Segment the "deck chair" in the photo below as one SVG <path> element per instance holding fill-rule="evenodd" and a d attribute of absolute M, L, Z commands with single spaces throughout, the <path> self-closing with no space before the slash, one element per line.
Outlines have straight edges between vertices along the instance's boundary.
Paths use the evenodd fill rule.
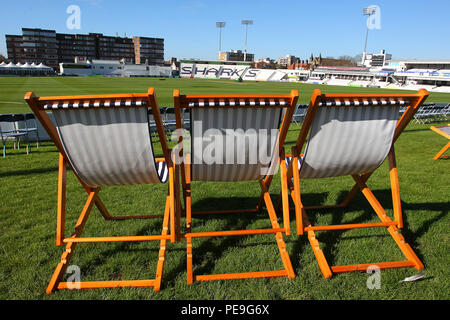
<path fill-rule="evenodd" d="M 3 158 L 7 157 L 6 156 L 6 145 L 8 140 L 13 140 L 14 145 L 14 149 L 20 149 L 20 140 L 23 139 L 25 140 L 27 146 L 26 151 L 29 155 L 29 150 L 28 139 L 25 139 L 28 133 L 19 131 L 17 125 L 17 121 L 14 114 L 0 114 L 0 137 L 2 142 L 3 150 Z"/>
<path fill-rule="evenodd" d="M 434 126 L 431 126 L 430 129 L 439 134 L 443 136 L 449 140 L 450 138 L 450 124 L 446 125 L 448 126 L 442 126 L 438 127 Z M 445 156 L 443 156 L 446 151 L 450 148 L 450 142 L 448 142 L 433 158 L 434 160 L 447 158 L 450 157 L 449 155 Z"/>
<path fill-rule="evenodd" d="M 61 282 L 77 243 L 156 241 L 161 241 L 155 280 L 93 281 L 78 282 L 77 289 L 124 287 L 153 287 L 156 292 L 160 290 L 164 265 L 166 241 L 176 241 L 175 214 L 179 209 L 178 186 L 178 170 L 171 160 L 154 90 L 150 88 L 149 93 L 83 96 L 37 97 L 31 92 L 26 93 L 25 99 L 59 151 L 59 159 L 56 246 L 65 246 L 65 250 L 46 290 L 49 294 L 58 289 L 69 289 L 69 282 Z M 168 179 L 168 188 L 164 214 L 160 215 L 112 217 L 99 197 L 99 190 L 105 186 L 112 186 L 165 183 Z M 98 208 L 103 217 L 107 220 L 141 219 L 148 218 L 163 218 L 162 234 L 156 235 L 109 237 L 80 237 L 94 204 Z M 74 233 L 70 236 L 65 237 L 66 195 L 66 166 L 71 168 L 89 196 L 76 224 Z M 148 108 L 151 108 L 156 123 L 164 158 L 156 158 L 153 150 L 147 115 Z M 51 121 L 46 111 L 52 111 L 56 124 Z"/>
<path fill-rule="evenodd" d="M 298 235 L 306 233 L 323 275 L 327 279 L 334 273 L 366 270 L 369 266 L 375 264 L 381 269 L 389 268 L 410 267 L 422 269 L 423 265 L 412 249 L 405 241 L 399 230 L 403 225 L 399 186 L 394 148 L 394 143 L 429 94 L 425 89 L 415 94 L 322 94 L 320 90 L 314 90 L 307 113 L 296 143 L 292 150 L 292 156 L 288 156 L 288 180 L 291 197 L 294 203 Z M 407 259 L 406 261 L 384 262 L 330 267 L 316 238 L 315 231 L 356 229 L 354 228 L 386 227 Z M 346 207 L 359 191 L 362 192 L 380 219 L 380 223 L 371 223 L 319 226 L 312 226 L 306 214 L 307 210 Z M 356 184 L 342 203 L 334 206 L 304 206 L 302 201 L 300 183 L 304 179 L 335 177 L 350 175 Z M 370 176 L 384 161 L 387 156 L 389 163 L 390 177 L 393 202 L 394 221 L 393 222 L 366 184 Z M 408 106 L 399 121 L 399 108 L 403 105 Z M 301 153 L 309 132 L 309 137 L 304 153 Z"/>
<path fill-rule="evenodd" d="M 283 146 L 287 132 L 298 98 L 298 93 L 295 89 L 288 95 L 180 95 L 180 90 L 174 90 L 174 103 L 178 131 L 183 128 L 183 124 L 181 113 L 184 108 L 190 109 L 190 129 L 193 134 L 190 153 L 183 154 L 182 142 L 183 136 L 179 135 L 179 149 L 175 153 L 180 155 L 183 192 L 185 207 L 187 233 L 184 235 L 187 242 L 187 281 L 190 285 L 195 281 L 273 277 L 295 277 L 283 237 L 283 233 L 289 234 L 289 230 L 280 227 L 269 193 L 269 186 L 273 176 L 273 167 L 281 163 L 282 186 L 287 190 L 287 184 L 285 183 L 286 171 Z M 224 236 L 250 235 L 274 233 L 284 267 L 283 270 L 203 275 L 194 276 L 193 267 L 193 248 L 192 243 L 194 238 Z M 191 212 L 191 181 L 206 181 L 210 182 L 223 181 L 231 183 L 241 181 L 259 181 L 261 189 L 260 200 L 256 207 L 251 209 L 221 210 L 219 203 L 219 210 Z M 271 224 L 271 228 L 264 229 L 200 232 L 192 232 L 192 215 L 235 213 L 258 213 L 265 203 Z M 261 132 L 262 136 L 253 142 L 258 149 L 267 151 L 269 155 L 268 162 L 257 160 L 253 162 L 249 160 L 253 155 L 249 147 L 245 145 L 246 134 L 250 130 Z M 200 159 L 203 148 L 208 139 L 214 139 L 208 145 L 213 147 L 220 156 L 217 161 L 211 161 L 204 159 Z M 225 138 L 230 132 L 235 135 L 225 143 L 219 143 L 217 137 Z M 271 130 L 275 130 L 275 140 L 268 140 Z M 289 218 L 289 208 L 285 209 L 283 220 Z M 198 129 L 199 137 L 195 136 Z"/>
<path fill-rule="evenodd" d="M 39 135 L 37 123 L 35 116 L 31 113 L 26 113 L 28 114 L 15 114 L 15 116 L 14 116 L 17 121 L 18 131 L 22 133 L 26 133 L 26 137 L 27 141 L 36 141 L 36 148 L 39 148 Z"/>

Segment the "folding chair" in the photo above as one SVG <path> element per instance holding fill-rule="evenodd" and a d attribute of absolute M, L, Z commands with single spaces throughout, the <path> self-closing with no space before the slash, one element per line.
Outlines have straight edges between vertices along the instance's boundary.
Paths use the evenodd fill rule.
<path fill-rule="evenodd" d="M 448 126 L 442 126 L 438 127 L 434 126 L 431 126 L 430 129 L 439 134 L 443 136 L 448 139 L 450 139 L 450 124 L 446 125 Z M 433 158 L 434 160 L 447 158 L 450 157 L 449 155 L 445 156 L 442 155 L 450 148 L 450 142 L 448 142 Z"/>
<path fill-rule="evenodd" d="M 322 94 L 320 90 L 314 90 L 296 145 L 292 149 L 292 157 L 289 157 L 288 180 L 290 192 L 294 203 L 297 226 L 297 234 L 302 235 L 305 231 L 324 277 L 329 278 L 334 273 L 366 270 L 369 266 L 375 264 L 381 269 L 389 268 L 410 267 L 422 269 L 423 265 L 412 249 L 405 241 L 399 230 L 403 225 L 394 143 L 427 97 L 429 92 L 422 89 L 416 94 Z M 357 229 L 355 228 L 386 227 L 407 259 L 406 261 L 384 262 L 330 267 L 316 238 L 315 231 Z M 333 206 L 320 206 L 308 207 L 304 206 L 301 198 L 300 183 L 303 179 L 335 177 L 351 175 L 356 183 L 344 201 L 340 204 Z M 317 226 L 313 226 L 308 219 L 306 210 L 326 208 L 345 208 L 356 195 L 358 191 L 362 192 L 380 219 L 380 223 L 370 223 Z M 387 156 L 389 160 L 390 177 L 393 202 L 394 221 L 393 222 L 366 184 L 373 172 L 382 164 Z M 409 106 L 398 121 L 399 109 L 403 105 Z M 309 132 L 309 138 L 304 153 L 300 154 Z"/>
<path fill-rule="evenodd" d="M 163 117 L 163 123 L 165 127 L 166 131 L 166 133 L 169 135 L 175 128 L 176 130 L 176 123 L 174 111 L 174 108 L 170 107 L 171 108 L 167 107 L 165 110 Z"/>
<path fill-rule="evenodd" d="M 280 277 L 295 277 L 283 237 L 283 233 L 289 234 L 289 229 L 280 227 L 269 193 L 269 186 L 273 177 L 274 167 L 281 163 L 282 186 L 287 197 L 286 171 L 283 147 L 287 132 L 298 98 L 298 92 L 294 89 L 290 95 L 180 95 L 179 90 L 174 90 L 174 104 L 178 130 L 183 128 L 181 112 L 183 108 L 190 109 L 190 127 L 193 134 L 190 153 L 184 155 L 182 147 L 183 137 L 179 136 L 179 148 L 175 153 L 180 156 L 183 193 L 185 208 L 187 232 L 184 236 L 187 242 L 187 281 L 190 285 L 195 281 L 255 278 Z M 194 280 L 193 263 L 193 239 L 200 237 L 250 235 L 274 233 L 284 267 L 282 270 L 203 275 L 196 275 Z M 255 209 L 224 210 L 191 212 L 191 181 L 225 181 L 229 182 L 246 181 L 259 181 L 261 189 L 260 201 Z M 197 214 L 256 213 L 262 209 L 263 203 L 266 206 L 271 224 L 271 228 L 263 229 L 199 232 L 192 232 L 192 216 Z M 220 156 L 216 162 L 201 158 L 203 148 L 209 139 L 213 139 L 208 146 L 213 148 Z M 269 154 L 268 161 L 263 161 L 259 158 L 253 162 L 249 159 L 254 156 L 249 147 L 251 143 Z M 251 136 L 251 130 L 260 134 L 258 138 L 246 145 L 244 141 Z M 287 206 L 283 216 L 285 226 L 289 226 L 289 209 Z M 270 133 L 276 138 L 269 142 Z M 226 143 L 219 143 L 220 138 L 225 139 Z M 226 140 L 227 135 L 232 138 Z"/>
<path fill-rule="evenodd" d="M 6 156 L 6 145 L 8 140 L 14 140 L 14 149 L 20 149 L 20 139 L 25 137 L 28 134 L 25 132 L 20 132 L 17 127 L 17 121 L 14 114 L 0 114 L 0 137 L 2 142 L 3 150 L 3 158 L 7 157 Z M 29 154 L 28 140 L 26 141 L 27 145 L 27 154 Z"/>
<path fill-rule="evenodd" d="M 65 246 L 65 250 L 46 290 L 49 294 L 56 290 L 69 288 L 69 282 L 61 282 L 77 244 L 82 243 L 137 241 L 160 241 L 160 247 L 155 280 L 92 281 L 78 282 L 77 289 L 124 287 L 153 287 L 155 291 L 160 291 L 167 240 L 176 241 L 177 228 L 175 224 L 175 216 L 180 209 L 178 193 L 178 167 L 174 165 L 170 157 L 171 151 L 168 147 L 154 90 L 150 88 L 147 94 L 128 94 L 81 96 L 36 97 L 31 91 L 26 94 L 25 99 L 59 151 L 59 159 L 56 246 Z M 103 186 L 165 183 L 169 179 L 164 215 L 132 216 L 112 217 L 100 199 L 99 192 Z M 94 204 L 106 220 L 123 220 L 128 219 L 163 218 L 163 229 L 160 235 L 105 237 L 80 237 Z M 66 192 L 66 166 L 70 167 L 88 194 L 88 198 L 76 224 L 74 234 L 65 238 Z M 154 158 L 151 136 L 149 130 L 147 108 L 151 108 L 156 123 L 162 149 L 164 154 L 164 158 Z M 56 128 L 46 112 L 51 110 L 56 123 Z"/>
<path fill-rule="evenodd" d="M 17 122 L 18 130 L 20 132 L 27 133 L 26 137 L 27 141 L 31 139 L 29 138 L 34 138 L 36 142 L 36 148 L 39 148 L 39 135 L 37 123 L 35 116 L 31 113 L 26 113 L 28 114 L 15 114 L 14 116 Z"/>
<path fill-rule="evenodd" d="M 293 115 L 292 122 L 293 122 L 297 125 L 299 125 L 300 122 L 303 121 L 306 111 L 306 109 L 307 105 L 297 105 L 296 109 Z"/>

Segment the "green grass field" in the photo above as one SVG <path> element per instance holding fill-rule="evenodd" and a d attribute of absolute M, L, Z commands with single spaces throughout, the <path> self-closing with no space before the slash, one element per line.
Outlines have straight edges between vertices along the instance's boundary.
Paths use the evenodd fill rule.
<path fill-rule="evenodd" d="M 413 92 L 411 91 L 386 89 L 345 87 L 290 83 L 245 81 L 240 83 L 228 80 L 182 79 L 136 78 L 61 77 L 33 78 L 0 78 L 0 113 L 11 113 L 30 112 L 23 98 L 27 91 L 34 91 L 38 96 L 53 95 L 97 94 L 118 93 L 146 92 L 149 87 L 154 87 L 160 106 L 173 106 L 173 89 L 180 89 L 182 94 L 220 93 L 240 93 L 244 94 L 253 93 L 287 94 L 293 89 L 298 89 L 300 93 L 299 103 L 307 104 L 314 89 L 319 88 L 325 93 L 352 92 L 368 93 L 379 92 Z M 427 102 L 450 102 L 450 93 L 430 93 Z"/>
<path fill-rule="evenodd" d="M 381 270 L 381 289 L 369 290 L 366 285 L 369 275 L 365 273 L 339 274 L 324 280 L 306 237 L 290 236 L 285 238 L 296 276 L 293 280 L 283 278 L 217 281 L 186 284 L 186 259 L 185 242 L 168 243 L 162 290 L 156 294 L 152 289 L 125 288 L 78 291 L 59 291 L 51 295 L 45 295 L 45 289 L 64 249 L 55 245 L 57 173 L 58 153 L 50 142 L 43 143 L 26 156 L 24 147 L 16 151 L 8 144 L 7 157 L 0 160 L 0 299 L 237 299 L 439 299 L 448 300 L 450 296 L 449 268 L 445 266 L 450 262 L 449 216 L 449 160 L 431 160 L 446 142 L 444 138 L 429 130 L 429 126 L 411 123 L 396 143 L 396 150 L 405 226 L 402 234 L 424 263 L 427 276 L 424 280 L 408 283 L 398 281 L 419 272 L 410 268 Z M 146 92 L 148 87 L 154 87 L 161 106 L 172 106 L 172 90 L 178 88 L 184 93 L 287 93 L 292 89 L 299 89 L 302 103 L 307 103 L 314 88 L 318 87 L 325 92 L 381 92 L 377 89 L 317 86 L 301 84 L 178 79 L 31 78 L 0 78 L 0 113 L 30 112 L 23 100 L 26 91 L 34 91 L 38 96 L 51 95 Z M 199 274 L 256 271 L 283 268 L 273 234 L 252 236 L 205 238 L 194 239 L 194 273 Z M 78 244 L 70 264 L 80 266 L 82 281 L 154 278 L 160 242 Z M 318 238 L 331 265 L 401 260 L 403 256 L 385 228 L 343 231 L 318 232 Z M 192 186 L 193 210 L 216 209 L 219 202 L 226 208 L 254 207 L 260 192 L 258 182 L 224 183 L 193 182 Z M 135 215 L 159 213 L 163 210 L 166 185 L 104 188 L 100 194 L 112 215 Z M 161 220 L 105 221 L 95 207 L 82 236 L 144 235 L 161 233 Z M 243 214 L 194 217 L 192 232 L 270 227 L 267 212 L 256 215 Z M 307 181 L 301 182 L 305 205 L 332 204 L 342 199 L 353 184 L 350 177 Z M 349 223 L 377 222 L 378 217 L 360 194 L 346 210 L 310 211 L 309 216 L 312 223 L 318 225 Z M 66 233 L 70 234 L 86 199 L 86 194 L 72 173 L 68 172 Z M 367 183 L 392 217 L 388 166 L 385 162 Z M 292 124 L 287 139 L 287 151 L 295 142 L 301 126 Z M 280 190 L 280 177 L 277 173 L 270 191 L 276 203 Z M 450 94 L 431 94 L 428 101 L 450 102 Z M 295 218 L 291 213 L 291 228 L 295 231 Z"/>

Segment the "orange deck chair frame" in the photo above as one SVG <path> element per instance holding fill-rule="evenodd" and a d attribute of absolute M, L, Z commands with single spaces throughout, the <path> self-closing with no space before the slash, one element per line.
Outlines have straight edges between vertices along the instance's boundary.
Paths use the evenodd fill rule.
<path fill-rule="evenodd" d="M 450 141 L 450 124 L 446 125 L 448 126 L 435 127 L 437 126 L 431 126 L 430 129 L 446 138 Z M 435 160 L 449 158 L 450 156 L 450 155 L 444 156 L 444 154 L 450 147 L 450 142 L 449 142 L 432 158 Z"/>
<path fill-rule="evenodd" d="M 175 224 L 175 217 L 180 208 L 178 170 L 170 158 L 171 151 L 168 147 L 154 90 L 150 88 L 147 93 L 129 94 L 72 96 L 37 97 L 30 91 L 25 96 L 26 101 L 47 132 L 57 148 L 59 153 L 56 246 L 65 246 L 65 250 L 47 288 L 46 292 L 50 294 L 56 290 L 74 288 L 66 282 L 61 282 L 77 244 L 84 243 L 135 241 L 161 241 L 155 279 L 145 280 L 89 281 L 77 283 L 76 289 L 112 288 L 117 287 L 153 287 L 155 291 L 159 291 L 161 286 L 167 240 L 176 241 L 177 228 Z M 61 127 L 57 128 L 45 111 L 62 112 L 74 112 L 68 115 L 59 112 L 59 119 L 82 117 L 77 120 L 73 120 L 76 126 L 85 124 L 89 127 L 114 125 L 121 122 L 120 118 L 124 117 L 131 123 L 125 123 L 131 131 L 126 133 L 135 134 L 134 138 L 141 139 L 143 147 L 137 151 L 147 162 L 138 160 L 134 156 L 122 161 L 130 161 L 132 165 L 128 172 L 120 172 L 114 177 L 110 171 L 102 177 L 106 185 L 161 183 L 168 180 L 168 189 L 164 214 L 140 216 L 111 216 L 99 195 L 102 183 L 86 181 L 93 178 L 95 174 L 90 176 L 90 170 L 96 171 L 97 166 L 106 165 L 97 161 L 87 161 L 82 170 L 79 159 L 75 159 L 76 155 L 68 141 L 63 141 L 62 137 L 66 138 L 69 132 Z M 115 220 L 157 218 L 163 218 L 163 229 L 161 235 L 102 237 L 80 237 L 94 204 L 106 220 Z M 74 233 L 70 236 L 65 237 L 66 195 L 66 166 L 71 168 L 88 195 L 87 200 L 76 224 Z M 151 143 L 150 132 L 145 136 L 145 125 L 148 129 L 148 107 L 152 111 L 164 156 L 163 158 L 154 158 Z M 112 154 L 131 149 L 119 148 L 115 140 L 121 133 L 119 127 L 114 127 L 115 132 L 105 148 L 112 146 Z M 108 159 L 105 161 L 123 168 L 127 166 L 112 159 Z M 72 134 L 81 134 L 83 127 L 74 127 Z M 91 155 L 94 159 L 101 151 L 102 145 L 100 150 L 94 150 Z M 134 167 L 143 168 L 141 172 L 133 173 Z M 127 143 L 133 143 L 129 137 Z M 120 138 L 126 139 L 127 134 Z M 134 177 L 128 177 L 132 172 Z"/>
<path fill-rule="evenodd" d="M 317 88 L 313 93 L 308 110 L 295 146 L 292 149 L 292 158 L 289 157 L 288 180 L 291 197 L 294 203 L 297 226 L 297 234 L 307 233 L 309 241 L 324 277 L 329 278 L 335 273 L 355 271 L 365 271 L 370 265 L 376 265 L 381 269 L 407 267 L 414 267 L 419 270 L 425 267 L 403 237 L 399 231 L 403 226 L 402 213 L 394 144 L 411 119 L 428 96 L 428 92 L 423 89 L 414 94 L 323 94 Z M 333 136 L 321 136 L 338 143 L 339 135 L 335 129 L 344 124 L 348 119 L 342 119 L 337 115 L 347 107 L 347 117 L 358 119 L 358 114 L 368 114 L 372 106 L 385 109 L 379 109 L 378 114 L 369 115 L 367 120 L 380 118 L 384 122 L 384 116 L 389 117 L 389 132 L 383 132 L 385 153 L 378 157 L 371 170 L 352 172 L 352 168 L 332 168 L 328 171 L 341 170 L 352 173 L 339 174 L 334 171 L 335 175 L 329 172 L 320 172 L 320 165 L 326 167 L 327 161 L 332 164 L 333 151 L 325 147 L 307 162 L 310 152 L 320 146 L 320 141 L 314 146 L 310 135 L 314 134 L 313 139 L 320 139 L 320 133 L 327 125 L 335 126 L 329 132 Z M 403 261 L 384 262 L 338 266 L 330 267 L 316 238 L 315 231 L 341 230 L 371 227 L 385 227 L 398 245 L 407 260 Z M 356 183 L 342 203 L 334 206 L 304 206 L 302 201 L 300 183 L 303 179 L 302 175 L 307 178 L 322 178 L 333 176 L 351 175 Z M 314 226 L 309 222 L 306 211 L 327 208 L 346 208 L 360 190 L 382 222 L 376 223 L 346 224 L 338 225 Z M 390 179 L 393 203 L 394 220 L 392 220 L 366 184 L 367 180 L 386 157 L 388 158 Z M 376 131 L 370 142 L 363 137 L 370 130 L 368 126 L 367 130 L 360 131 L 362 148 L 365 153 L 370 153 L 377 135 Z M 397 105 L 407 105 L 407 108 L 398 121 L 399 109 L 386 110 Z M 309 138 L 304 154 L 301 152 L 309 133 Z M 365 129 L 370 123 L 366 121 L 361 128 Z M 355 162 L 351 155 L 349 162 Z M 389 112 L 388 116 L 379 114 Z M 347 137 L 354 134 L 346 132 Z"/>
<path fill-rule="evenodd" d="M 268 174 L 255 178 L 255 174 L 251 177 L 254 167 L 239 167 L 232 179 L 226 172 L 232 167 L 209 165 L 197 165 L 191 161 L 191 154 L 183 154 L 183 150 L 178 151 L 183 161 L 180 167 L 185 207 L 187 233 L 183 234 L 187 242 L 187 280 L 188 284 L 198 281 L 274 277 L 283 277 L 294 278 L 295 276 L 283 237 L 284 233 L 289 234 L 289 207 L 283 212 L 284 228 L 280 227 L 269 193 L 269 187 L 274 175 Z M 181 95 L 179 90 L 174 90 L 174 100 L 177 128 L 182 130 L 183 126 L 181 114 L 184 108 L 190 109 L 191 126 L 196 117 L 203 118 L 204 124 L 210 124 L 216 121 L 217 129 L 229 128 L 236 129 L 236 118 L 230 119 L 234 116 L 244 123 L 252 117 L 251 112 L 260 113 L 254 117 L 260 116 L 265 118 L 261 122 L 269 121 L 278 130 L 277 145 L 273 148 L 273 153 L 279 153 L 277 164 L 280 164 L 282 188 L 287 202 L 288 194 L 286 179 L 287 169 L 286 169 L 283 146 L 292 116 L 298 100 L 298 91 L 293 89 L 289 95 Z M 219 274 L 203 275 L 194 275 L 193 268 L 193 249 L 192 244 L 193 238 L 204 237 L 251 235 L 256 234 L 275 234 L 278 247 L 284 267 L 282 270 Z M 260 181 L 261 193 L 259 202 L 255 209 L 223 210 L 191 212 L 191 182 L 196 180 L 203 181 Z M 192 216 L 206 214 L 243 213 L 256 213 L 260 211 L 265 203 L 272 228 L 262 229 L 203 232 L 192 232 Z M 278 118 L 269 119 L 275 112 Z M 179 137 L 179 145 L 184 138 Z M 237 116 L 234 112 L 242 112 Z M 215 173 L 209 173 L 210 168 Z M 248 174 L 245 178 L 241 176 Z M 283 107 L 285 111 L 283 116 Z M 195 152 L 195 148 L 191 152 Z"/>

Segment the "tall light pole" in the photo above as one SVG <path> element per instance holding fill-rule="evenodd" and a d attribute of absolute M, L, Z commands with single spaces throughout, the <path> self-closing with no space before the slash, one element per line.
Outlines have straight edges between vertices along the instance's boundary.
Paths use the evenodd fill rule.
<path fill-rule="evenodd" d="M 242 24 L 246 26 L 245 40 L 244 49 L 244 61 L 246 61 L 247 45 L 247 37 L 248 29 L 248 25 L 253 25 L 253 20 L 242 20 L 241 23 Z"/>
<path fill-rule="evenodd" d="M 224 28 L 226 24 L 225 22 L 216 22 L 216 27 L 219 28 L 220 32 L 219 30 L 219 55 L 220 57 L 221 49 L 221 32 L 222 28 Z"/>
<path fill-rule="evenodd" d="M 367 43 L 368 37 L 369 27 L 367 21 L 366 23 L 366 33 L 364 49 L 363 54 L 362 60 L 362 64 L 364 65 L 366 54 Z M 363 8 L 363 15 L 366 16 L 370 16 L 376 13 L 376 7 L 366 7 L 368 8 Z"/>

